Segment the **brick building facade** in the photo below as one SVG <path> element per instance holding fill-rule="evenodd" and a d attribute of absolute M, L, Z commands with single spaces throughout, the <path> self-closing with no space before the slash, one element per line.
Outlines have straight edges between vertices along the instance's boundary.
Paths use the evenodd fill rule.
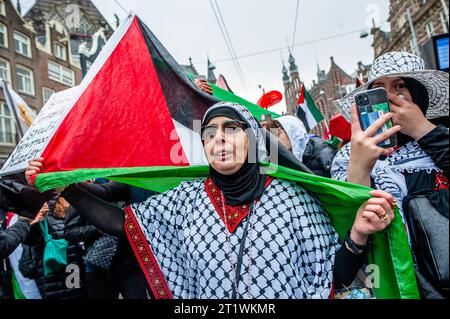
<path fill-rule="evenodd" d="M 423 47 L 433 36 L 448 33 L 449 28 L 448 7 L 448 1 L 444 0 L 390 0 L 390 14 L 388 20 L 390 24 L 391 28 L 390 32 L 384 31 L 381 28 L 374 26 L 371 31 L 373 38 L 373 45 L 375 58 L 389 51 L 406 51 L 417 55 L 419 50 L 422 55 Z M 417 40 L 418 48 L 414 44 L 412 33 L 408 17 L 408 11 L 415 31 Z"/>
<path fill-rule="evenodd" d="M 283 60 L 282 74 L 283 74 L 284 95 L 286 106 L 287 114 L 292 115 L 296 115 L 297 105 L 298 100 L 300 93 L 301 82 L 297 65 L 294 57 L 290 51 L 288 60 L 289 64 L 289 71 L 286 67 Z"/>
<path fill-rule="evenodd" d="M 78 50 L 80 43 L 87 43 L 88 48 L 94 33 L 100 29 L 104 30 L 109 37 L 113 30 L 90 1 L 81 0 L 67 1 L 63 3 L 59 1 L 38 0 L 24 17 L 20 14 L 10 0 L 0 0 L 0 78 L 5 78 L 14 91 L 18 93 L 31 108 L 38 112 L 53 93 L 64 90 L 79 84 L 82 79 Z M 0 165 L 4 162 L 14 148 L 18 141 L 14 120 L 6 104 L 3 90 L 0 89 Z M 65 6 L 75 4 L 79 13 L 79 28 L 68 27 L 63 15 Z"/>
<path fill-rule="evenodd" d="M 330 57 L 331 66 L 328 72 L 317 67 L 317 80 L 314 80 L 311 87 L 307 88 L 309 93 L 323 116 L 327 125 L 332 117 L 336 113 L 332 101 L 343 97 L 354 89 L 356 85 L 356 78 L 359 77 L 366 82 L 370 66 L 359 61 L 353 74 L 349 75 L 341 67 L 336 64 L 334 57 Z M 282 76 L 285 92 L 284 96 L 286 104 L 287 114 L 296 115 L 297 105 L 301 83 L 297 66 L 296 66 L 294 57 L 290 53 L 289 62 L 289 71 L 283 62 Z M 324 129 L 321 122 L 310 132 L 322 137 L 324 136 Z"/>
<path fill-rule="evenodd" d="M 334 57 L 330 57 L 331 66 L 329 72 L 322 71 L 318 65 L 317 69 L 317 81 L 313 81 L 313 86 L 309 88 L 309 92 L 324 118 L 325 122 L 328 124 L 333 115 L 337 112 L 334 107 L 332 101 L 343 97 L 355 88 L 356 78 L 356 74 L 350 75 L 344 71 L 341 67 L 336 64 Z M 324 137 L 324 128 L 322 124 L 320 124 L 311 132 L 321 137 Z"/>

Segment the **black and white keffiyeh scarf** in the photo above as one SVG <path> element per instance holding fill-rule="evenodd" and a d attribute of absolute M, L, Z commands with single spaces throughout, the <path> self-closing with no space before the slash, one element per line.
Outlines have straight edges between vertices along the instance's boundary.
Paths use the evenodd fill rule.
<path fill-rule="evenodd" d="M 125 228 L 132 247 L 156 298 L 209 299 L 230 299 L 234 290 L 233 270 L 236 264 L 246 224 L 239 224 L 234 233 L 228 234 L 228 230 L 205 190 L 205 180 L 196 180 L 183 183 L 177 188 L 150 198 L 147 201 L 129 206 L 125 219 Z M 331 225 L 331 221 L 318 200 L 301 186 L 289 181 L 275 179 L 267 188 L 249 216 L 249 230 L 244 249 L 241 272 L 242 279 L 238 283 L 238 298 L 267 299 L 327 299 L 331 296 L 335 254 L 340 246 L 338 236 Z M 227 245 L 227 236 L 230 241 Z"/>
<path fill-rule="evenodd" d="M 371 173 L 375 188 L 385 191 L 393 195 L 398 202 L 402 218 L 404 219 L 402 208 L 402 201 L 408 195 L 408 191 L 404 175 L 406 173 L 413 173 L 423 171 L 430 173 L 434 171 L 440 172 L 440 170 L 426 152 L 422 150 L 417 142 L 413 141 L 406 144 L 393 153 L 386 159 L 377 161 Z M 351 145 L 349 143 L 341 149 L 336 156 L 333 162 L 331 170 L 332 178 L 343 181 L 347 180 L 348 172 L 348 167 L 350 159 L 350 151 Z"/>

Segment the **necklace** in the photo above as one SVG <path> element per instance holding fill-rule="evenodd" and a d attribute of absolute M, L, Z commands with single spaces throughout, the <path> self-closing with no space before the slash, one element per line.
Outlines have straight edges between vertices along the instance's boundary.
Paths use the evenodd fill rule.
<path fill-rule="evenodd" d="M 220 192 L 222 204 L 223 213 L 226 229 L 226 237 L 228 249 L 228 257 L 231 266 L 232 286 L 236 294 L 236 298 L 239 299 L 239 290 L 237 276 L 238 276 L 236 268 L 236 259 L 234 258 L 230 236 L 232 235 L 228 228 L 228 220 L 229 216 L 227 216 L 226 211 L 226 205 L 224 196 L 222 192 Z M 251 274 L 252 260 L 253 232 L 253 219 L 254 205 L 256 204 L 256 200 L 250 211 L 249 210 L 248 221 L 250 223 L 249 240 L 248 268 L 247 287 L 247 297 L 251 300 L 251 294 L 252 278 Z M 244 233 L 243 239 L 245 235 Z"/>

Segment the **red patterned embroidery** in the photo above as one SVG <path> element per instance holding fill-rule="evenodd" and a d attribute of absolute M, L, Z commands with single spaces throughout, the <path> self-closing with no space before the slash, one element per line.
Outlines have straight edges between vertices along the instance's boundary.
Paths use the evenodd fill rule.
<path fill-rule="evenodd" d="M 393 152 L 387 155 L 386 157 L 389 158 L 389 157 L 400 149 L 400 146 L 396 145 L 398 146 L 393 147 Z"/>
<path fill-rule="evenodd" d="M 124 225 L 126 234 L 138 261 L 149 284 L 156 299 L 174 299 L 169 289 L 166 281 L 161 271 L 157 261 L 135 217 L 135 216 L 130 207 L 125 208 L 125 218 Z"/>
<path fill-rule="evenodd" d="M 231 234 L 234 232 L 239 224 L 248 214 L 250 209 L 250 205 L 232 206 L 225 204 L 226 217 L 224 216 L 223 211 L 223 206 L 221 192 L 220 190 L 210 178 L 208 178 L 205 183 L 205 187 L 206 191 L 210 198 L 210 199 L 219 215 L 224 222 Z M 274 178 L 270 177 L 266 177 L 265 188 L 272 182 Z M 227 218 L 227 222 L 225 222 L 225 218 Z"/>
<path fill-rule="evenodd" d="M 447 176 L 444 175 L 443 172 L 440 172 L 436 174 L 436 179 L 435 186 L 434 190 L 436 191 L 440 189 L 448 190 L 449 189 L 449 185 Z"/>

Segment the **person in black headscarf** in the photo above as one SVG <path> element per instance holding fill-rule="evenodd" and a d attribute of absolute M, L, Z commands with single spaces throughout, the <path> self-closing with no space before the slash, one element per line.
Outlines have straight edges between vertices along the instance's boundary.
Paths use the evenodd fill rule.
<path fill-rule="evenodd" d="M 386 114 L 365 131 L 362 132 L 355 105 L 351 115 L 352 125 L 352 141 L 340 150 L 334 160 L 331 171 L 333 178 L 373 187 L 388 192 L 394 196 L 398 202 L 402 217 L 407 229 L 413 254 L 415 258 L 417 279 L 422 298 L 437 298 L 448 297 L 449 242 L 448 221 L 449 204 L 448 185 L 449 163 L 449 132 L 448 128 L 449 112 L 449 73 L 432 70 L 425 70 L 423 59 L 404 52 L 388 52 L 374 62 L 369 77 L 369 82 L 342 99 L 334 102 L 336 106 L 345 117 L 350 120 L 350 104 L 356 93 L 373 88 L 384 88 L 387 92 L 391 114 Z M 398 145 L 391 150 L 379 147 L 379 143 L 396 133 Z M 373 136 L 392 117 L 395 127 L 382 134 Z M 418 200 L 424 205 L 418 210 Z M 381 155 L 388 156 L 383 159 Z M 426 212 L 425 216 L 420 215 Z"/>
<path fill-rule="evenodd" d="M 224 102 L 212 106 L 206 113 L 202 122 L 201 134 L 205 151 L 210 167 L 210 177 L 205 180 L 196 180 L 181 183 L 178 187 L 162 194 L 150 197 L 144 202 L 130 205 L 125 211 L 101 201 L 86 192 L 83 184 L 68 187 L 63 194 L 73 206 L 95 226 L 114 236 L 127 236 L 151 287 L 155 298 L 206 298 L 210 299 L 237 298 L 330 298 L 334 288 L 340 288 L 352 282 L 363 260 L 368 235 L 385 229 L 394 217 L 391 202 L 393 198 L 385 192 L 375 191 L 372 198 L 360 208 L 345 244 L 341 244 L 328 216 L 317 199 L 301 186 L 293 182 L 271 178 L 265 175 L 258 163 L 267 157 L 266 142 L 259 124 L 246 108 L 237 104 Z M 32 162 L 27 171 L 40 172 L 42 166 Z"/>

